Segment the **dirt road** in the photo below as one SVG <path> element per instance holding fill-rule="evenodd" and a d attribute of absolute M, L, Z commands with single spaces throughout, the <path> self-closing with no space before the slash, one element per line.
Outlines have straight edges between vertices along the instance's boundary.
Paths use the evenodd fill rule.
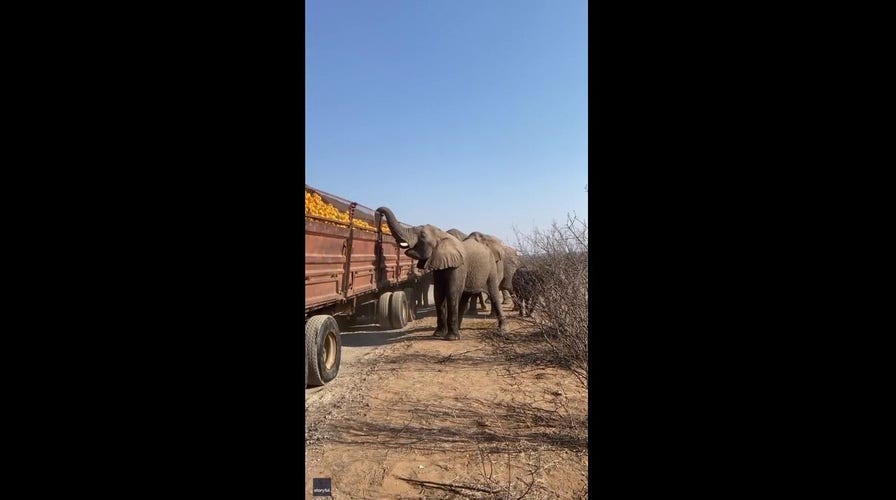
<path fill-rule="evenodd" d="M 306 389 L 305 498 L 312 499 L 312 478 L 331 478 L 333 499 L 506 498 L 587 498 L 587 392 L 565 371 L 537 363 L 539 345 L 506 304 L 510 327 L 503 337 L 495 331 L 496 321 L 483 315 L 464 318 L 460 341 L 450 342 L 432 337 L 436 321 L 431 307 L 422 309 L 420 318 L 399 331 L 380 332 L 361 327 L 343 333 L 342 363 L 338 377 L 322 388 Z"/>

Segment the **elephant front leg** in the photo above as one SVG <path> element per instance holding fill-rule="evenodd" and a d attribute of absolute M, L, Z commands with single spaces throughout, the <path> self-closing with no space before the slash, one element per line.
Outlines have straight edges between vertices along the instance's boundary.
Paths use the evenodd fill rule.
<path fill-rule="evenodd" d="M 446 335 L 447 331 L 446 318 L 446 298 L 443 290 L 441 290 L 439 286 L 434 286 L 434 292 L 435 306 L 437 318 L 437 327 L 432 336 L 437 336 L 441 337 Z"/>
<path fill-rule="evenodd" d="M 461 311 L 458 297 L 449 294 L 446 301 L 447 303 L 448 327 L 448 332 L 445 336 L 445 340 L 459 340 L 460 316 L 459 312 Z M 466 297 L 467 302 L 470 297 Z M 460 300 L 460 302 L 465 302 L 464 300 Z"/>
<path fill-rule="evenodd" d="M 460 302 L 460 308 L 461 314 L 464 314 L 472 316 L 478 316 L 477 301 L 475 298 L 472 300 L 466 300 L 464 295 L 462 296 Z M 472 297 L 472 294 L 469 296 Z"/>

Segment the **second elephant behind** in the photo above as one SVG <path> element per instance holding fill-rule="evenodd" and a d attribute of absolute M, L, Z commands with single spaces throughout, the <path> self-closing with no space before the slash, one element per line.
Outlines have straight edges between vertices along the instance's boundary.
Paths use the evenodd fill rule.
<path fill-rule="evenodd" d="M 514 294 L 513 278 L 521 264 L 520 255 L 516 249 L 505 244 L 498 238 L 494 236 L 475 231 L 468 235 L 454 228 L 446 231 L 461 240 L 471 238 L 488 245 L 493 249 L 500 248 L 500 250 L 494 250 L 499 260 L 498 264 L 500 268 L 499 289 L 501 293 L 501 303 L 506 304 L 512 302 Z M 476 314 L 476 303 L 474 300 L 471 304 L 467 312 L 474 315 Z M 484 311 L 485 305 L 481 296 L 478 301 Z M 492 307 L 490 315 L 495 317 L 496 313 L 496 307 Z"/>

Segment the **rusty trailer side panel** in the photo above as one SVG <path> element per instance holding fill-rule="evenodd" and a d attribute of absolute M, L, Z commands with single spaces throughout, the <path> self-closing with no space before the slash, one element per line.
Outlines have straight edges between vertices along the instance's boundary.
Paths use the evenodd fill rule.
<path fill-rule="evenodd" d="M 305 215 L 305 313 L 337 304 L 344 304 L 356 298 L 374 300 L 382 290 L 401 288 L 421 272 L 415 268 L 417 261 L 406 256 L 393 237 L 379 231 L 375 232 L 333 223 L 324 218 Z M 380 222 L 368 208 L 369 213 L 357 212 L 366 220 Z M 356 215 L 356 204 L 352 203 L 350 207 L 352 215 Z"/>
<path fill-rule="evenodd" d="M 320 221 L 305 219 L 305 310 L 338 302 L 346 296 L 343 288 L 346 258 L 344 253 L 349 234 L 349 229 L 345 227 L 330 225 Z"/>
<path fill-rule="evenodd" d="M 350 269 L 350 282 L 348 296 L 358 296 L 378 289 L 377 276 L 377 234 L 369 231 L 355 230 L 353 240 Z"/>

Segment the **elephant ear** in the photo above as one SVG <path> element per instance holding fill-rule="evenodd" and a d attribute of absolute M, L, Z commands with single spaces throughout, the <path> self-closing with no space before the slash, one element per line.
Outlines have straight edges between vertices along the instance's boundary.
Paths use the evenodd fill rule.
<path fill-rule="evenodd" d="M 424 269 L 429 270 L 438 270 L 458 267 L 464 263 L 464 254 L 462 245 L 457 239 L 451 236 L 448 236 L 439 240 L 439 244 L 434 249 L 431 256 L 426 262 Z"/>

